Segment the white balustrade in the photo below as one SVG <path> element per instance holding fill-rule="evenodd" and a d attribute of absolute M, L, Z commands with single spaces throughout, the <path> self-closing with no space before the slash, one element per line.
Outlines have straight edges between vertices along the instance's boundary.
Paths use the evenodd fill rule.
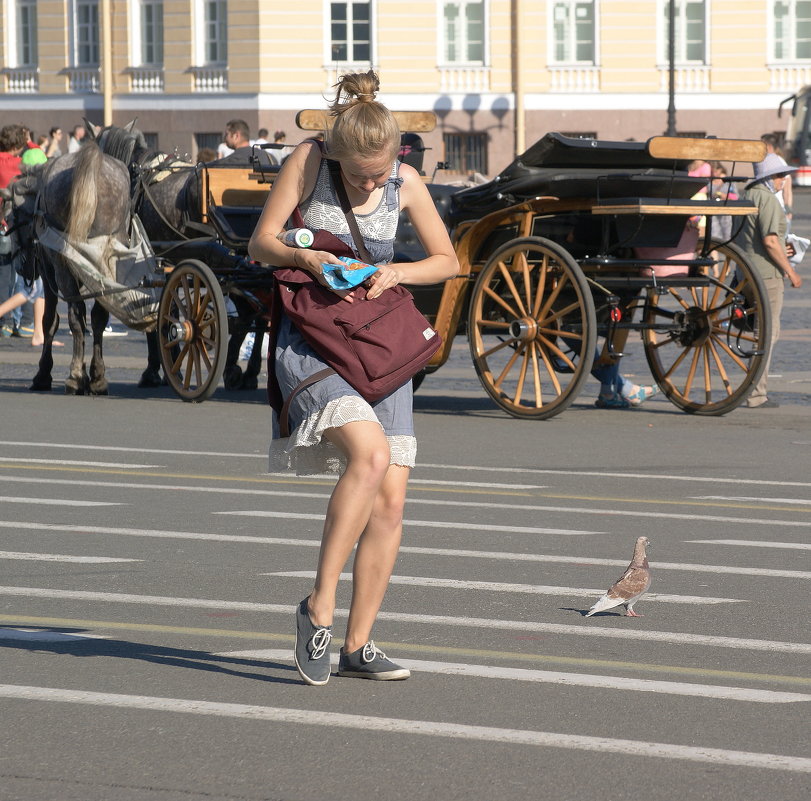
<path fill-rule="evenodd" d="M 784 92 L 788 94 L 793 94 L 805 85 L 811 83 L 811 64 L 805 63 L 787 63 L 783 64 L 776 63 L 768 65 L 769 75 L 769 90 Z"/>
<path fill-rule="evenodd" d="M 192 67 L 190 71 L 194 79 L 193 90 L 196 92 L 206 93 L 211 92 L 224 92 L 228 91 L 228 70 L 227 66 L 201 66 L 197 67 Z"/>
<path fill-rule="evenodd" d="M 9 68 L 3 71 L 6 76 L 6 92 L 16 94 L 24 94 L 35 93 L 39 91 L 39 73 L 37 67 L 20 67 L 18 68 Z"/>
<path fill-rule="evenodd" d="M 67 74 L 69 82 L 69 91 L 81 94 L 90 94 L 99 93 L 101 86 L 100 71 L 98 67 L 68 67 L 62 73 Z"/>
<path fill-rule="evenodd" d="M 710 67 L 706 65 L 676 65 L 674 72 L 674 91 L 681 93 L 710 92 Z M 669 91 L 669 70 L 667 66 L 659 65 L 660 91 L 665 92 Z"/>
<path fill-rule="evenodd" d="M 592 93 L 600 91 L 600 68 L 592 65 L 588 66 L 576 65 L 569 66 L 557 65 L 548 65 L 551 79 L 550 91 L 558 93 Z"/>
<path fill-rule="evenodd" d="M 134 93 L 161 93 L 164 89 L 164 78 L 163 69 L 159 67 L 133 67 L 128 70 L 130 77 L 130 91 Z"/>
<path fill-rule="evenodd" d="M 437 67 L 440 74 L 440 92 L 445 93 L 470 93 L 489 92 L 491 72 L 489 67 L 477 65 L 469 66 L 441 65 Z"/>

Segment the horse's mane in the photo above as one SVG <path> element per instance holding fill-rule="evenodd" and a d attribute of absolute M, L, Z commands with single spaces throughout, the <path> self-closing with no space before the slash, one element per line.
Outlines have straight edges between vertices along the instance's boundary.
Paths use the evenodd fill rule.
<path fill-rule="evenodd" d="M 143 133 L 137 129 L 128 130 L 114 126 L 110 126 L 102 131 L 97 140 L 102 152 L 129 166 L 134 160 L 134 153 L 147 150 L 148 147 Z"/>

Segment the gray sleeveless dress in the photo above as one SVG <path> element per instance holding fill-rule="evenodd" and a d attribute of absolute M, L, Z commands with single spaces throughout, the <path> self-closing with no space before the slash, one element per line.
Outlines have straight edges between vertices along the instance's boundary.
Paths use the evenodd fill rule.
<path fill-rule="evenodd" d="M 291 435 L 287 438 L 280 438 L 275 412 L 269 459 L 270 472 L 294 471 L 299 475 L 339 472 L 345 467 L 341 453 L 323 438 L 324 431 L 350 422 L 369 421 L 380 424 L 388 440 L 391 452 L 391 464 L 414 467 L 416 451 L 412 412 L 412 386 L 410 381 L 380 401 L 370 404 L 339 375 L 331 375 L 298 394 L 291 405 L 289 416 Z M 390 263 L 394 254 L 394 241 L 399 215 L 399 162 L 395 162 L 378 207 L 367 215 L 355 215 L 367 250 L 375 264 Z M 286 315 L 282 314 L 276 345 L 276 376 L 284 398 L 303 380 L 327 366 L 307 343 Z M 348 224 L 332 187 L 326 160 L 322 160 L 314 190 L 310 197 L 300 205 L 306 226 L 312 229 L 326 229 L 348 243 L 353 242 Z"/>

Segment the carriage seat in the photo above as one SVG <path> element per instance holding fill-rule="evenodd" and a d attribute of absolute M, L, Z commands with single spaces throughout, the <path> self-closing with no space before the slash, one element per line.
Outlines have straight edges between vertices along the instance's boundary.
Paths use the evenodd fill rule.
<path fill-rule="evenodd" d="M 394 261 L 409 262 L 423 259 L 426 255 L 407 213 L 401 211 L 396 237 L 394 243 Z M 459 191 L 458 187 L 442 184 L 427 184 L 429 192 L 440 215 L 447 227 L 451 208 L 453 195 Z"/>

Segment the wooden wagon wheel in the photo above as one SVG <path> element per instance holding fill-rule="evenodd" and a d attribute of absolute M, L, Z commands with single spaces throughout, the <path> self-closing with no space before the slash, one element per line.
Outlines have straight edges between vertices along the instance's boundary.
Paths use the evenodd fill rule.
<path fill-rule="evenodd" d="M 671 287 L 661 294 L 649 293 L 644 319 L 643 339 L 647 360 L 654 379 L 666 396 L 683 411 L 703 415 L 722 415 L 734 409 L 744 401 L 764 370 L 770 342 L 771 324 L 767 294 L 762 280 L 735 245 L 712 243 L 718 283 L 703 287 Z M 699 242 L 697 253 L 704 244 Z"/>
<path fill-rule="evenodd" d="M 551 241 L 538 237 L 526 237 L 510 241 L 496 250 L 483 267 L 473 288 L 469 309 L 468 336 L 475 369 L 486 391 L 503 410 L 516 417 L 546 419 L 563 411 L 572 403 L 589 374 L 595 354 L 596 324 L 594 305 L 587 281 L 578 265 L 565 250 Z"/>
<path fill-rule="evenodd" d="M 179 397 L 185 401 L 204 401 L 212 395 L 221 379 L 226 359 L 225 347 L 228 325 L 224 299 L 215 275 L 208 266 L 197 260 L 186 260 L 178 263 L 169 275 L 162 293 L 159 308 L 158 331 L 161 361 L 167 380 Z"/>

